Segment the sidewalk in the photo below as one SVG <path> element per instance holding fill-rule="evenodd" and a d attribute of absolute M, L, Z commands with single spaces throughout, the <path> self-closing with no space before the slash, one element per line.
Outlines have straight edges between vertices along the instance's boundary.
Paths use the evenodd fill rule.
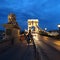
<path fill-rule="evenodd" d="M 26 41 L 22 41 L 21 43 L 13 46 L 5 52 L 1 54 L 0 55 L 0 60 L 35 60 L 34 57 L 34 52 L 33 45 L 29 45 L 29 47 L 26 43 Z"/>
<path fill-rule="evenodd" d="M 44 42 L 50 45 L 56 49 L 56 50 L 60 51 L 60 40 L 54 40 L 51 38 L 44 36 L 42 37 Z"/>

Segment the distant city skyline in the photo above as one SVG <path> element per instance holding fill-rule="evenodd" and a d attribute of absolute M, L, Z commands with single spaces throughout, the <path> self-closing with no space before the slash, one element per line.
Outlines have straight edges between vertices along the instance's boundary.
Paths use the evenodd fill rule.
<path fill-rule="evenodd" d="M 39 21 L 39 27 L 41 27 L 43 29 L 47 28 L 47 30 L 53 30 L 58 29 L 57 25 L 60 24 L 60 0 L 17 0 L 19 1 L 15 0 L 1 0 L 0 3 L 1 7 L 0 5 L 0 25 L 6 23 L 7 23 L 8 19 L 8 15 L 11 13 L 14 13 L 16 15 L 16 19 L 18 23 L 21 28 L 21 30 L 27 29 L 28 23 L 27 25 L 27 20 L 30 19 L 38 19 Z M 0 26 L 0 30 L 4 28 Z"/>

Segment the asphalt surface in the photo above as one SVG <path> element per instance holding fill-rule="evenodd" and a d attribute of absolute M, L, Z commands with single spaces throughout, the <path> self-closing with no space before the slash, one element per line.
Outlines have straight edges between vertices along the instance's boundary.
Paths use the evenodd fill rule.
<path fill-rule="evenodd" d="M 31 43 L 28 45 L 24 43 L 16 45 L 11 47 L 6 51 L 5 52 L 0 54 L 0 60 L 60 60 L 60 52 L 53 47 L 49 45 L 42 41 L 44 39 L 42 37 L 37 34 L 38 35 L 33 36 L 34 40 L 34 44 L 32 43 Z"/>
<path fill-rule="evenodd" d="M 43 37 L 41 36 L 37 35 L 37 37 L 35 35 L 34 42 L 35 40 L 35 44 L 40 56 L 41 56 L 41 60 L 60 60 L 60 52 L 53 47 L 48 44 L 47 44 L 43 41 Z M 37 39 L 35 38 L 39 38 Z"/>
<path fill-rule="evenodd" d="M 20 44 L 21 45 L 17 45 L 10 48 L 5 52 L 1 54 L 0 55 L 0 60 L 35 60 L 35 56 L 34 58 L 35 53 L 33 47 L 33 45 L 32 44 L 28 45 Z"/>

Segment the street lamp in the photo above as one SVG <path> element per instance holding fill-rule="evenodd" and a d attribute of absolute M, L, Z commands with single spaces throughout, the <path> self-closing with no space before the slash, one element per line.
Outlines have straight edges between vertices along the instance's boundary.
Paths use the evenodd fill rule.
<path fill-rule="evenodd" d="M 60 32 L 60 23 L 58 26 Z"/>
<path fill-rule="evenodd" d="M 45 31 L 47 31 L 47 28 L 45 28 Z"/>
<path fill-rule="evenodd" d="M 58 24 L 59 32 L 58 30 L 60 36 L 60 24 Z"/>

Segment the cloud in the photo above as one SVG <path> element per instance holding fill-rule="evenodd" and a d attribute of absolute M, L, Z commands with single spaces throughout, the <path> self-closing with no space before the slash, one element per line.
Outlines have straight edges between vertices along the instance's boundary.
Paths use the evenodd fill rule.
<path fill-rule="evenodd" d="M 21 26 L 23 26 L 22 28 L 24 29 L 24 27 L 26 25 L 27 26 L 27 24 L 25 24 L 29 18 L 30 19 L 30 18 L 38 18 L 40 22 L 39 25 L 42 26 L 42 28 L 44 28 L 43 26 L 45 25 L 46 27 L 48 27 L 49 29 L 55 29 L 55 28 L 58 28 L 56 27 L 57 24 L 60 23 L 60 0 L 1 0 L 0 3 L 1 6 L 0 6 L 0 24 L 7 22 L 7 17 L 9 13 L 15 13 L 16 14 L 16 17 L 19 24 L 19 25 L 21 24 Z M 50 24 L 52 26 L 53 25 L 53 28 L 50 27 Z M 22 24 L 21 23 L 22 23 Z M 53 24 L 54 24 L 54 25 Z"/>

